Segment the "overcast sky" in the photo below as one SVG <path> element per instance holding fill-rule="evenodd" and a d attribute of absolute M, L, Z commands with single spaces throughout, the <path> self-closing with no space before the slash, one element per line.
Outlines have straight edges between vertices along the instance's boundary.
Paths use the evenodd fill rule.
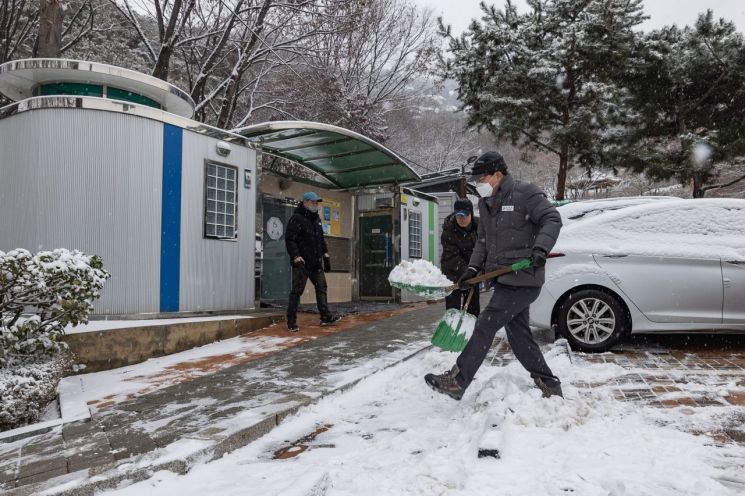
<path fill-rule="evenodd" d="M 675 23 L 681 26 L 688 24 L 693 24 L 698 14 L 709 8 L 713 10 L 716 17 L 723 17 L 729 20 L 734 21 L 740 31 L 745 33 L 745 0 L 646 0 L 644 4 L 646 14 L 651 17 L 641 28 L 648 30 Z M 415 0 L 422 5 L 433 9 L 436 14 L 442 16 L 446 24 L 452 25 L 454 33 L 459 33 L 466 29 L 472 18 L 481 17 L 481 11 L 479 6 L 480 0 Z M 525 0 L 512 0 L 519 10 L 527 8 Z M 504 5 L 504 0 L 493 2 L 487 1 L 487 4 L 494 4 L 501 9 Z"/>

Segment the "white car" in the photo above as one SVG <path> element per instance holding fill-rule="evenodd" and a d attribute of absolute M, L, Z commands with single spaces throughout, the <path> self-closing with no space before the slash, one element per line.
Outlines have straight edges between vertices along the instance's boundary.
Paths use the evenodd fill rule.
<path fill-rule="evenodd" d="M 585 200 L 569 203 L 556 208 L 561 215 L 563 224 L 565 227 L 577 221 L 587 219 L 606 212 L 628 207 L 659 201 L 672 200 L 683 200 L 679 198 L 671 196 L 635 196 L 631 197 L 620 197 L 599 199 Z"/>
<path fill-rule="evenodd" d="M 629 333 L 654 332 L 745 331 L 745 201 L 732 198 L 660 201 L 604 213 L 562 229 L 559 239 L 546 265 L 546 282 L 538 299 L 530 308 L 531 323 L 537 327 L 552 328 L 565 337 L 575 349 L 586 351 L 606 351 Z"/>

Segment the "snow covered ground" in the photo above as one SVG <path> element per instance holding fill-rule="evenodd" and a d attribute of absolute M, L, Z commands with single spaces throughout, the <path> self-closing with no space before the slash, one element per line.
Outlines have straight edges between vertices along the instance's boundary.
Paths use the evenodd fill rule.
<path fill-rule="evenodd" d="M 284 348 L 296 341 L 302 341 L 302 337 L 294 336 L 287 337 L 248 335 L 224 340 L 182 352 L 148 360 L 138 364 L 100 372 L 76 375 L 63 378 L 62 383 L 80 383 L 83 401 L 95 408 L 153 391 L 185 380 L 186 375 L 191 377 L 211 373 L 218 369 L 233 365 L 238 361 L 246 361 Z"/>
<path fill-rule="evenodd" d="M 197 465 L 185 477 L 162 471 L 150 479 L 112 492 L 118 495 L 171 494 L 183 496 L 209 494 L 232 495 L 246 494 L 279 495 L 325 494 L 332 495 L 436 495 L 441 494 L 558 495 L 617 496 L 728 495 L 741 494 L 730 481 L 744 480 L 745 448 L 734 445 L 716 446 L 707 436 L 696 436 L 676 428 L 676 419 L 688 416 L 683 411 L 661 416 L 659 409 L 615 400 L 610 385 L 580 390 L 571 383 L 605 384 L 629 371 L 614 364 L 571 361 L 559 345 L 546 353 L 551 368 L 563 379 L 566 399 L 543 399 L 517 361 L 503 367 L 490 366 L 488 358 L 461 402 L 433 393 L 421 379 L 426 372 L 447 370 L 456 355 L 433 350 L 368 378 L 347 393 L 333 396 L 302 410 L 260 440 L 213 463 Z M 499 433 L 501 459 L 477 457 L 478 447 L 493 433 Z"/>

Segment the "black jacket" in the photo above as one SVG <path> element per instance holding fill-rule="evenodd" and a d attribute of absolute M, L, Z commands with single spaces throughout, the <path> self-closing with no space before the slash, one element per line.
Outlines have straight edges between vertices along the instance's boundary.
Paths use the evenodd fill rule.
<path fill-rule="evenodd" d="M 291 264 L 295 257 L 300 256 L 304 259 L 306 268 L 311 269 L 319 269 L 322 265 L 322 258 L 327 251 L 327 246 L 324 238 L 321 221 L 319 215 L 306 209 L 301 202 L 295 210 L 287 225 L 285 236 L 286 249 L 290 257 Z"/>
<path fill-rule="evenodd" d="M 443 224 L 441 239 L 442 254 L 441 257 L 441 269 L 444 275 L 454 282 L 465 272 L 467 267 L 477 239 L 478 220 L 473 216 L 471 225 L 465 229 L 458 226 L 455 214 L 451 214 L 445 220 Z"/>

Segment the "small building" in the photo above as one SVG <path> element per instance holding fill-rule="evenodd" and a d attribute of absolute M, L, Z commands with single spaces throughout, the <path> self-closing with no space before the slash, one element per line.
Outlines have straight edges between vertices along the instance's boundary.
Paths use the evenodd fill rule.
<path fill-rule="evenodd" d="M 257 151 L 242 136 L 192 121 L 193 103 L 186 93 L 161 80 L 132 71 L 103 64 L 59 59 L 32 59 L 9 62 L 0 66 L 0 92 L 16 102 L 0 109 L 0 248 L 4 251 L 20 247 L 35 251 L 64 247 L 100 255 L 112 276 L 95 304 L 95 314 L 121 315 L 249 309 L 254 307 L 254 247 L 257 171 Z"/>

